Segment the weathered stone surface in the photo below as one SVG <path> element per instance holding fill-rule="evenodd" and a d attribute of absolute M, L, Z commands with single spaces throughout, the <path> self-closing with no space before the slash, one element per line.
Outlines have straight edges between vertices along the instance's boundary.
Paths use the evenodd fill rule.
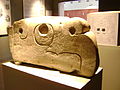
<path fill-rule="evenodd" d="M 97 68 L 98 68 L 99 60 L 96 42 L 94 34 L 90 31 L 90 27 L 88 23 L 84 20 L 80 18 L 57 17 L 52 16 L 50 17 L 45 16 L 47 17 L 31 18 L 23 19 L 15 22 L 12 27 L 8 29 L 9 38 L 10 42 L 10 47 L 12 55 L 14 61 L 30 63 L 38 65 L 40 65 L 56 69 L 66 72 L 75 72 L 79 75 L 83 75 L 84 76 L 89 77 L 93 76 Z"/>

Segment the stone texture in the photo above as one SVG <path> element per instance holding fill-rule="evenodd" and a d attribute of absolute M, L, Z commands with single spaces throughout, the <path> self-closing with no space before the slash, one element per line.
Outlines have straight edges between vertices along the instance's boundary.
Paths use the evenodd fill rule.
<path fill-rule="evenodd" d="M 84 76 L 89 77 L 93 76 L 98 67 L 99 63 L 99 59 L 98 55 L 97 46 L 94 34 L 90 31 L 90 27 L 88 23 L 84 19 L 80 18 L 57 17 L 54 16 L 43 16 L 45 17 L 23 19 L 15 22 L 12 27 L 8 28 L 9 39 L 12 56 L 15 62 L 24 62 L 39 65 L 45 66 L 51 68 L 57 69 L 64 72 L 75 72 L 76 74 Z"/>

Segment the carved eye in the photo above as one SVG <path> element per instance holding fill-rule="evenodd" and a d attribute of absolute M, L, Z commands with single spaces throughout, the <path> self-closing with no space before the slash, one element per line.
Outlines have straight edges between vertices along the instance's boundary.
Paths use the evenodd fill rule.
<path fill-rule="evenodd" d="M 19 28 L 19 33 L 23 34 L 21 33 L 23 33 L 23 29 L 21 28 Z"/>
<path fill-rule="evenodd" d="M 69 30 L 70 34 L 73 35 L 75 34 L 76 30 L 74 27 L 70 27 Z"/>
<path fill-rule="evenodd" d="M 39 28 L 39 33 L 42 37 L 43 34 L 43 36 L 47 35 L 47 34 L 49 31 L 49 29 L 47 25 L 45 24 L 41 24 L 43 25 L 39 26 L 38 30 Z"/>
<path fill-rule="evenodd" d="M 20 39 L 26 39 L 28 35 L 27 29 L 25 24 L 22 24 L 25 22 L 21 21 L 17 21 L 16 23 L 15 21 L 13 25 L 14 33 L 16 33 L 17 37 L 18 35 Z M 25 30 L 25 28 L 26 28 L 26 29 Z"/>
<path fill-rule="evenodd" d="M 49 24 L 44 23 L 44 24 L 37 25 L 34 32 L 35 40 L 37 43 L 37 44 L 42 45 L 48 45 L 52 43 L 53 37 L 53 29 L 51 25 Z"/>
<path fill-rule="evenodd" d="M 23 39 L 27 38 L 27 31 L 26 31 L 22 28 L 18 28 L 18 33 L 20 38 Z"/>

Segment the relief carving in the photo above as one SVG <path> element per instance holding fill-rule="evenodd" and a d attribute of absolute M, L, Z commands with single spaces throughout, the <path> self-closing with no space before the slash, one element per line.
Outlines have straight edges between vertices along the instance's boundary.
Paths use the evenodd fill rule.
<path fill-rule="evenodd" d="M 23 62 L 44 66 L 56 69 L 65 72 L 76 72 L 77 75 L 81 75 L 84 76 L 89 77 L 93 76 L 99 65 L 99 59 L 97 46 L 96 41 L 94 34 L 90 31 L 90 25 L 84 19 L 78 18 L 59 17 L 51 16 L 43 16 L 45 17 L 23 19 L 15 22 L 12 27 L 8 28 L 8 30 L 10 45 L 12 56 L 15 62 Z"/>

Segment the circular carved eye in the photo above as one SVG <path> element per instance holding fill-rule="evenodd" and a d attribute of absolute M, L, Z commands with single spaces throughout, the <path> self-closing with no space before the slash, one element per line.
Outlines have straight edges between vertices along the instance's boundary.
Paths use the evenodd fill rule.
<path fill-rule="evenodd" d="M 19 33 L 23 34 L 21 33 L 23 33 L 23 29 L 21 28 L 19 28 Z"/>
<path fill-rule="evenodd" d="M 76 30 L 74 27 L 70 27 L 69 30 L 70 34 L 73 35 L 75 34 Z"/>
<path fill-rule="evenodd" d="M 37 25 L 34 32 L 35 40 L 37 43 L 37 44 L 42 45 L 48 45 L 52 43 L 53 37 L 53 29 L 51 25 L 49 24 L 44 23 L 44 24 Z"/>
<path fill-rule="evenodd" d="M 18 33 L 20 38 L 23 39 L 27 38 L 27 31 L 26 31 L 22 28 L 18 28 Z"/>
<path fill-rule="evenodd" d="M 46 24 L 42 24 L 44 25 L 39 26 L 39 32 L 42 34 L 47 34 L 48 33 L 48 29 L 49 29 L 47 25 Z"/>

